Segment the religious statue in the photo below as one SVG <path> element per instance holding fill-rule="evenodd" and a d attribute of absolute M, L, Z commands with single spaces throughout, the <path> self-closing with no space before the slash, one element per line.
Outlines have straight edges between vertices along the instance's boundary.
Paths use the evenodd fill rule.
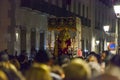
<path fill-rule="evenodd" d="M 66 28 L 61 31 L 60 32 L 58 36 L 58 55 L 67 54 L 68 54 L 68 48 L 71 44 L 70 36 L 69 32 L 67 28 Z"/>

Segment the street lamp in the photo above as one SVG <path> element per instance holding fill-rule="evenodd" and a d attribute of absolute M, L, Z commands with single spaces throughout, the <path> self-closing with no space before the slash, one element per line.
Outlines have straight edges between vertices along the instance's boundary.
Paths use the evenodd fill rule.
<path fill-rule="evenodd" d="M 99 40 L 96 40 L 96 45 L 97 45 L 101 42 Z"/>
<path fill-rule="evenodd" d="M 115 13 L 117 18 L 120 18 L 120 5 L 119 4 L 115 4 L 117 5 L 114 5 L 114 11 Z"/>
<path fill-rule="evenodd" d="M 100 52 L 100 47 L 99 43 L 100 45 L 100 40 L 96 40 L 96 52 L 100 53 L 98 52 Z"/>
<path fill-rule="evenodd" d="M 118 49 L 119 45 L 118 40 L 119 35 L 118 32 L 119 34 L 118 23 L 118 18 L 120 18 L 120 5 L 118 4 L 117 4 L 112 7 L 114 7 L 114 11 L 116 15 L 117 19 L 116 17 L 116 30 L 115 28 L 116 32 L 115 30 L 116 35 L 115 40 L 116 46 L 116 50 L 118 53 Z"/>
<path fill-rule="evenodd" d="M 110 28 L 110 26 L 109 25 L 105 25 L 104 27 L 103 25 L 103 29 L 106 33 L 107 35 Z M 104 50 L 107 50 L 107 42 L 105 37 L 104 46 Z"/>
<path fill-rule="evenodd" d="M 106 26 L 103 26 L 104 31 L 107 32 L 109 31 L 110 26 L 108 25 L 104 25 Z"/>

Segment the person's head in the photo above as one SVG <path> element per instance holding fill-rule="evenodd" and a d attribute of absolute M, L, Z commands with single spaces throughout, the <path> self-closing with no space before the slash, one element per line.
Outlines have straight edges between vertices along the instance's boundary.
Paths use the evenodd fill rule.
<path fill-rule="evenodd" d="M 65 73 L 65 79 L 63 80 L 88 80 L 91 76 L 91 72 L 90 68 L 86 62 L 81 59 L 73 59 L 70 64 L 69 64 L 63 68 Z"/>
<path fill-rule="evenodd" d="M 45 50 L 39 50 L 39 51 L 36 55 L 34 60 L 39 63 L 43 63 L 48 64 L 50 60 L 50 58 L 48 54 Z"/>
<path fill-rule="evenodd" d="M 22 55 L 18 56 L 18 62 L 19 60 L 20 64 L 23 64 L 27 62 L 28 61 L 28 57 L 25 55 L 20 54 Z"/>
<path fill-rule="evenodd" d="M 90 52 L 88 56 L 87 57 L 87 61 L 90 62 L 99 62 L 99 60 L 98 55 L 94 52 Z"/>
<path fill-rule="evenodd" d="M 107 51 L 102 51 L 101 56 L 101 60 L 104 61 L 109 54 L 109 52 Z"/>
<path fill-rule="evenodd" d="M 61 67 L 58 65 L 54 65 L 53 67 L 52 65 L 51 71 L 56 74 L 60 76 L 62 80 L 65 76 L 64 72 L 62 68 L 63 67 Z"/>
<path fill-rule="evenodd" d="M 9 58 L 7 53 L 3 51 L 1 51 L 0 54 L 0 62 L 5 62 L 9 61 Z"/>
<path fill-rule="evenodd" d="M 43 64 L 33 64 L 33 66 L 28 70 L 27 71 L 25 74 L 26 80 L 52 80 L 52 77 L 50 75 L 50 69 L 47 65 Z"/>
<path fill-rule="evenodd" d="M 20 64 L 18 60 L 16 59 L 11 59 L 10 62 L 11 63 L 19 70 L 20 68 Z"/>
<path fill-rule="evenodd" d="M 90 62 L 98 62 L 97 58 L 95 58 L 97 57 L 93 55 L 89 55 L 87 61 Z"/>
<path fill-rule="evenodd" d="M 6 74 L 1 70 L 0 71 L 0 80 L 8 80 L 8 78 Z"/>
<path fill-rule="evenodd" d="M 64 66 L 70 63 L 70 59 L 67 55 L 63 55 L 59 57 L 59 64 L 62 66 Z"/>

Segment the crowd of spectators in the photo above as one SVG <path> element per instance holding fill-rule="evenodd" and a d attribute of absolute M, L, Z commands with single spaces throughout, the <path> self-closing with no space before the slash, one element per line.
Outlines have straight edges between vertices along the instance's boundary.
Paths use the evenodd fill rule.
<path fill-rule="evenodd" d="M 60 56 L 56 57 L 52 56 L 48 51 L 42 50 L 38 50 L 40 51 L 33 51 L 33 53 L 31 53 L 31 58 L 29 58 L 26 54 L 26 52 L 23 52 L 19 55 L 8 55 L 10 54 L 6 51 L 1 51 L 0 54 L 0 80 L 120 80 L 120 75 L 119 77 L 120 71 L 120 54 L 112 55 L 107 51 L 103 51 L 102 53 L 98 54 L 94 52 L 90 52 L 86 57 L 80 56 L 82 57 L 74 57 L 70 58 L 69 56 L 65 55 Z"/>

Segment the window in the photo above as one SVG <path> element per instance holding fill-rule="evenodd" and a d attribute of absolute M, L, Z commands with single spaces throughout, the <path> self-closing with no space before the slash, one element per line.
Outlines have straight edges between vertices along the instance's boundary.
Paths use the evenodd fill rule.
<path fill-rule="evenodd" d="M 56 4 L 58 7 L 59 3 L 59 0 L 56 0 Z"/>
<path fill-rule="evenodd" d="M 66 8 L 67 4 L 66 6 L 66 0 L 62 0 L 62 7 L 65 8 Z"/>
<path fill-rule="evenodd" d="M 35 48 L 36 46 L 36 33 L 35 28 L 32 28 L 31 31 L 31 48 Z"/>
<path fill-rule="evenodd" d="M 82 8 L 82 16 L 85 17 L 85 5 L 83 3 Z"/>
<path fill-rule="evenodd" d="M 48 2 L 50 0 L 45 0 L 43 1 Z"/>
<path fill-rule="evenodd" d="M 51 0 L 51 3 L 54 5 L 56 5 L 56 0 Z"/>
<path fill-rule="evenodd" d="M 97 23 L 97 8 L 95 8 L 95 20 Z"/>
<path fill-rule="evenodd" d="M 67 10 L 69 10 L 70 12 L 71 8 L 71 0 L 67 0 L 66 4 L 67 2 Z"/>
<path fill-rule="evenodd" d="M 20 34 L 21 41 L 20 39 L 21 43 L 20 41 L 21 45 L 21 51 L 26 50 L 26 28 L 25 27 L 21 27 Z"/>
<path fill-rule="evenodd" d="M 71 10 L 69 11 L 74 12 L 74 0 L 71 0 Z"/>
<path fill-rule="evenodd" d="M 104 25 L 104 11 L 102 14 L 102 22 Z"/>
<path fill-rule="evenodd" d="M 87 38 L 86 40 L 86 50 L 90 49 L 89 48 L 89 42 Z"/>
<path fill-rule="evenodd" d="M 88 11 L 88 7 L 86 7 L 86 16 L 88 19 L 88 13 L 89 15 Z"/>
<path fill-rule="evenodd" d="M 76 4 L 76 0 L 74 0 L 73 8 L 73 12 L 76 13 L 76 8 L 77 10 Z"/>
<path fill-rule="evenodd" d="M 44 49 L 45 39 L 45 34 L 46 33 L 42 32 L 40 34 L 40 49 Z"/>
<path fill-rule="evenodd" d="M 82 49 L 84 52 L 84 46 L 85 48 L 84 44 L 85 46 L 84 40 L 81 40 L 82 44 Z"/>
<path fill-rule="evenodd" d="M 62 8 L 62 0 L 58 0 L 58 6 Z"/>
<path fill-rule="evenodd" d="M 49 1 L 47 2 L 51 4 L 53 2 L 51 0 L 47 0 Z"/>
<path fill-rule="evenodd" d="M 78 13 L 81 17 L 81 3 L 79 1 L 78 6 Z"/>
<path fill-rule="evenodd" d="M 75 13 L 78 14 L 78 2 L 75 0 L 76 8 L 76 9 Z"/>

